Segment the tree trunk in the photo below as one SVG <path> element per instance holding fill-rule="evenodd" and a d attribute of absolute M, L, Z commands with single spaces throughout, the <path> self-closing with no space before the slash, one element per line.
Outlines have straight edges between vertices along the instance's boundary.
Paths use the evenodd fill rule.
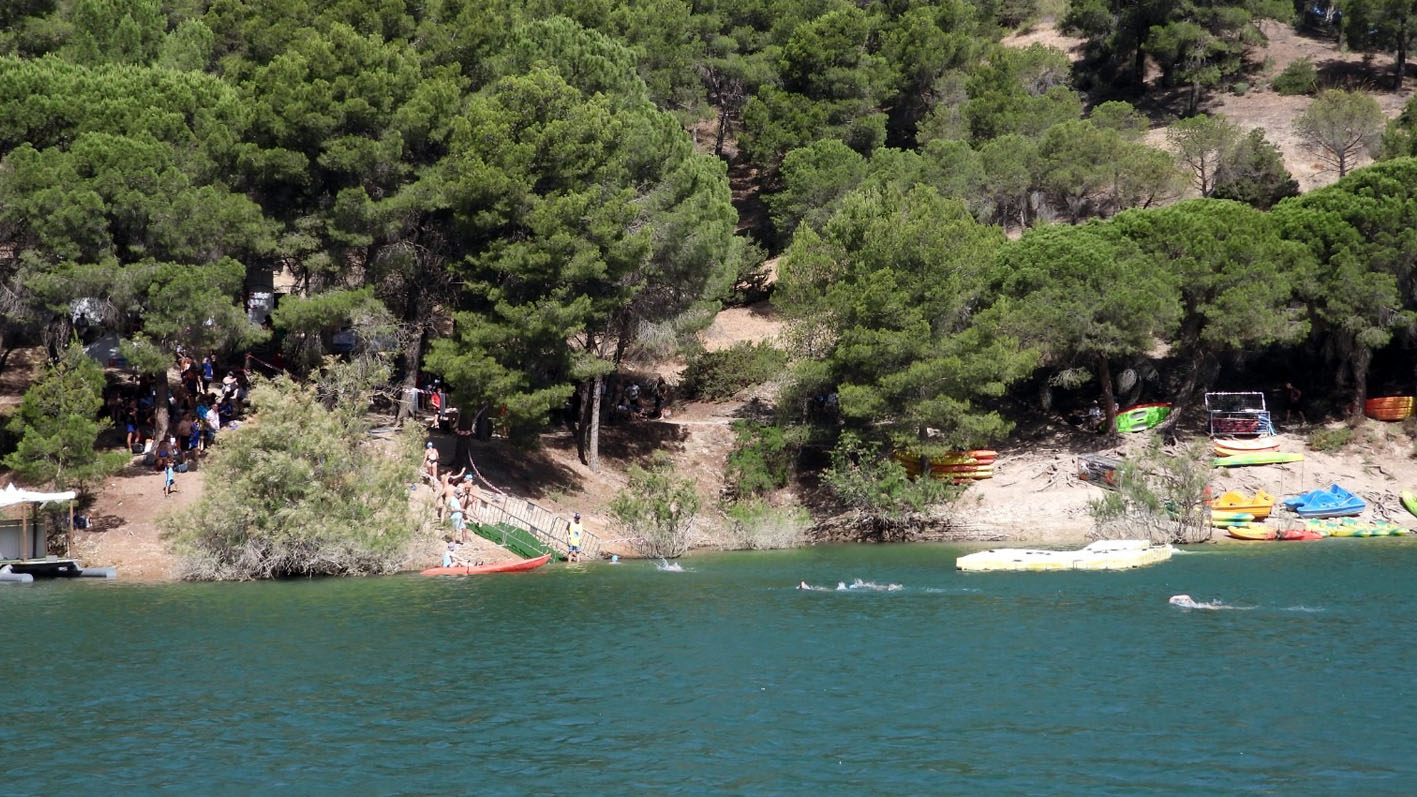
<path fill-rule="evenodd" d="M 581 396 L 579 416 L 574 432 L 577 447 L 578 459 L 584 464 L 590 465 L 587 451 L 591 416 L 591 401 L 590 388 L 593 383 L 592 380 L 584 380 L 576 387 Z"/>
<path fill-rule="evenodd" d="M 728 111 L 726 106 L 720 110 L 714 150 L 715 157 L 722 157 L 724 144 L 728 128 Z"/>
<path fill-rule="evenodd" d="M 1405 75 L 1405 65 L 1407 58 L 1407 40 L 1408 18 L 1404 16 L 1400 25 L 1395 58 L 1394 91 L 1401 92 Z"/>
<path fill-rule="evenodd" d="M 1178 336 L 1181 351 L 1189 352 L 1186 363 L 1186 368 L 1181 387 L 1176 396 L 1172 416 L 1176 415 L 1191 404 L 1200 381 L 1200 372 L 1207 353 L 1199 344 L 1201 325 L 1196 316 L 1192 313 L 1189 319 L 1183 323 Z"/>
<path fill-rule="evenodd" d="M 592 382 L 591 412 L 588 447 L 589 460 L 587 464 L 593 473 L 598 473 L 600 469 L 598 454 L 598 442 L 600 410 L 603 379 L 602 375 L 597 374 Z"/>
<path fill-rule="evenodd" d="M 154 446 L 165 438 L 170 423 L 169 408 L 169 386 L 167 372 L 164 370 L 156 375 L 154 417 Z"/>
<path fill-rule="evenodd" d="M 1144 47 L 1145 43 L 1145 30 L 1138 31 L 1133 67 L 1133 83 L 1138 88 L 1144 87 L 1145 83 L 1145 62 L 1146 56 Z"/>
<path fill-rule="evenodd" d="M 68 345 L 73 334 L 73 327 L 67 314 L 63 314 L 56 317 L 45 326 L 43 335 L 49 361 L 56 362 L 61 358 L 64 350 Z"/>
<path fill-rule="evenodd" d="M 1364 404 L 1367 397 L 1367 378 L 1373 355 L 1372 350 L 1364 346 L 1360 346 L 1353 356 L 1350 364 L 1354 380 L 1353 391 L 1353 403 L 1349 417 L 1354 420 L 1360 419 L 1364 413 Z"/>
<path fill-rule="evenodd" d="M 410 341 L 405 347 L 403 354 L 405 372 L 401 381 L 399 404 L 395 424 L 400 427 L 404 421 L 414 416 L 417 405 L 417 380 L 426 331 L 421 324 L 418 334 L 410 336 Z"/>
<path fill-rule="evenodd" d="M 1103 407 L 1103 434 L 1109 437 L 1116 436 L 1116 414 L 1115 397 L 1109 361 L 1106 356 L 1099 355 L 1096 364 L 1096 375 L 1100 384 Z"/>
<path fill-rule="evenodd" d="M 456 470 L 468 468 L 472 464 L 471 441 L 476 421 L 486 409 L 485 407 L 474 416 L 460 413 L 454 429 L 455 435 L 455 450 L 451 468 Z"/>

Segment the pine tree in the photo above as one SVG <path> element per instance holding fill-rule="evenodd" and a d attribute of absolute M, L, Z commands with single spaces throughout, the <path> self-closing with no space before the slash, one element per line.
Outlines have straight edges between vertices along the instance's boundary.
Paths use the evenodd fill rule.
<path fill-rule="evenodd" d="M 4 458 L 4 465 L 32 485 L 50 485 L 62 489 L 76 488 L 82 491 L 88 485 L 121 469 L 128 459 L 123 452 L 100 453 L 94 449 L 97 437 L 111 422 L 96 419 L 103 403 L 104 376 L 101 368 L 75 343 L 66 350 L 61 360 L 49 366 L 41 379 L 28 389 L 7 429 L 20 437 L 17 448 Z"/>

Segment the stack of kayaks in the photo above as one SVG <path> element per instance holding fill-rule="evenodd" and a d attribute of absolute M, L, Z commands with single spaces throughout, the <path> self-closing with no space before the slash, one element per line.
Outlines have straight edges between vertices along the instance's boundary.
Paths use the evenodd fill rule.
<path fill-rule="evenodd" d="M 1381 537 L 1406 535 L 1409 530 L 1390 521 L 1382 520 L 1371 522 L 1362 522 L 1350 517 L 1306 521 L 1305 529 L 1333 537 Z"/>
<path fill-rule="evenodd" d="M 1366 508 L 1366 501 L 1335 484 L 1329 488 L 1313 491 L 1285 499 L 1282 504 L 1304 518 L 1328 518 L 1360 515 Z"/>
<path fill-rule="evenodd" d="M 1116 419 L 1116 427 L 1118 431 L 1123 433 L 1141 431 L 1155 426 L 1168 417 L 1172 409 L 1171 405 L 1167 403 L 1153 403 L 1134 406 L 1117 414 Z"/>
<path fill-rule="evenodd" d="M 1265 519 L 1270 515 L 1277 498 L 1260 489 L 1252 498 L 1238 491 L 1228 491 L 1217 498 L 1212 503 L 1213 514 L 1222 512 L 1237 513 L 1247 513 L 1257 520 Z"/>
<path fill-rule="evenodd" d="M 1255 515 L 1247 512 L 1238 512 L 1218 510 L 1211 510 L 1211 525 L 1220 528 L 1252 524 L 1257 519 Z"/>
<path fill-rule="evenodd" d="M 1280 440 L 1274 436 L 1263 436 L 1249 439 L 1238 439 L 1230 438 L 1213 440 L 1213 450 L 1217 456 L 1224 457 L 1263 452 L 1274 452 L 1278 450 Z"/>
<path fill-rule="evenodd" d="M 1304 454 L 1272 451 L 1257 451 L 1218 457 L 1213 460 L 1213 464 L 1218 467 L 1235 467 L 1290 463 L 1304 460 Z"/>
<path fill-rule="evenodd" d="M 1417 398 L 1410 396 L 1372 397 L 1364 402 L 1364 410 L 1366 415 L 1371 418 L 1382 421 L 1401 421 L 1413 415 L 1414 407 L 1417 403 Z"/>
<path fill-rule="evenodd" d="M 1325 535 L 1322 531 L 1306 529 L 1276 529 L 1263 526 L 1255 526 L 1227 527 L 1227 534 L 1235 539 L 1252 540 L 1293 541 L 1322 539 Z M 1325 521 L 1311 521 L 1316 523 Z"/>
<path fill-rule="evenodd" d="M 992 478 L 998 451 L 981 449 L 972 451 L 951 452 L 931 458 L 925 458 L 909 452 L 895 452 L 894 457 L 904 468 L 911 478 L 918 478 L 923 466 L 928 466 L 930 474 L 933 478 L 958 482 Z"/>

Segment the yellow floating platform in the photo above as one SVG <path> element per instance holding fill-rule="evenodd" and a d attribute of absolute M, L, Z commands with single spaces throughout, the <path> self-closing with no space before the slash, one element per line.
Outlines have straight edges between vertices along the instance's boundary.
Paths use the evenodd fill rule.
<path fill-rule="evenodd" d="M 1104 540 L 1091 543 L 1080 550 L 1068 551 L 1033 549 L 991 549 L 959 557 L 956 561 L 957 570 L 977 572 L 1020 571 L 1111 570 L 1130 569 L 1154 564 L 1168 560 L 1176 550 L 1170 545 L 1158 545 L 1146 540 Z"/>

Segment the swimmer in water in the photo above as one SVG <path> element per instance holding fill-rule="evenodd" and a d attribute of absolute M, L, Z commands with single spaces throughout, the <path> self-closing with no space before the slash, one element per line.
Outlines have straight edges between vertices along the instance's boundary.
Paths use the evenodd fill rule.
<path fill-rule="evenodd" d="M 830 588 L 811 585 L 804 581 L 801 581 L 796 587 L 797 590 L 812 591 L 830 591 Z"/>
<path fill-rule="evenodd" d="M 836 590 L 856 590 L 879 591 L 896 591 L 904 588 L 899 584 L 888 584 L 884 585 L 871 582 L 867 582 L 857 578 L 849 585 L 839 581 Z"/>
<path fill-rule="evenodd" d="M 1186 594 L 1180 594 L 1169 597 L 1168 603 L 1186 609 L 1201 609 L 1214 610 L 1233 609 L 1238 607 L 1228 606 L 1218 602 L 1197 602 L 1190 596 Z"/>

